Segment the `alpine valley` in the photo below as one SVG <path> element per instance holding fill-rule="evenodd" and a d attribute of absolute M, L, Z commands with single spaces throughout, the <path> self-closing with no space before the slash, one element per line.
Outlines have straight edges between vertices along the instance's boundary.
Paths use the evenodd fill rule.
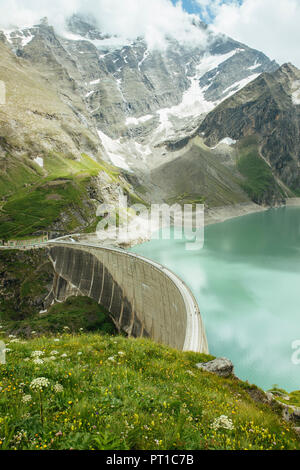
<path fill-rule="evenodd" d="M 197 44 L 182 44 L 173 37 L 167 38 L 164 49 L 150 48 L 142 36 L 128 42 L 99 30 L 94 21 L 83 16 L 74 15 L 68 19 L 66 31 L 60 36 L 44 17 L 38 25 L 16 30 L 5 30 L 0 33 L 0 78 L 6 84 L 7 106 L 0 106 L 0 194 L 2 199 L 0 238 L 7 239 L 36 235 L 46 230 L 61 234 L 73 232 L 93 231 L 96 221 L 95 208 L 99 202 L 117 201 L 120 193 L 127 195 L 135 202 L 205 202 L 207 209 L 256 203 L 271 206 L 284 204 L 286 198 L 300 195 L 299 152 L 300 72 L 289 63 L 281 67 L 263 54 L 225 36 L 214 33 L 200 20 L 193 25 L 201 39 Z"/>

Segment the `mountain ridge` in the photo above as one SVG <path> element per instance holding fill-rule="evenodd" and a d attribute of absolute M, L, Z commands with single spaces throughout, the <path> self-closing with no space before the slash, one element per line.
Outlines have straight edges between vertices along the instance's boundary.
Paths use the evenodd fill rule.
<path fill-rule="evenodd" d="M 209 146 L 215 145 L 227 135 L 236 140 L 251 136 L 257 139 L 257 152 L 271 167 L 277 177 L 293 191 L 298 195 L 300 187 L 300 141 L 299 137 L 300 121 L 300 113 L 299 106 L 296 102 L 296 94 L 300 92 L 300 71 L 291 64 L 285 64 L 272 74 L 264 73 L 253 82 L 221 104 L 205 118 L 198 131 L 202 135 Z"/>
<path fill-rule="evenodd" d="M 270 60 L 263 54 L 228 38 L 207 33 L 208 41 L 207 51 L 198 47 L 188 48 L 179 44 L 175 39 L 169 39 L 169 46 L 166 51 L 150 50 L 142 38 L 138 38 L 129 44 L 120 46 L 114 44 L 115 38 L 109 37 L 96 29 L 94 25 L 90 25 L 77 16 L 73 19 L 71 36 L 61 37 L 45 21 L 31 29 L 17 32 L 4 32 L 4 41 L 16 54 L 26 59 L 47 75 L 54 78 L 60 86 L 60 92 L 68 93 L 70 89 L 76 89 L 76 93 L 83 103 L 84 111 L 79 113 L 102 134 L 98 135 L 108 159 L 119 166 L 121 162 L 117 155 L 122 153 L 128 167 L 151 165 L 150 153 L 156 153 L 156 145 L 178 132 L 187 135 L 190 127 L 194 129 L 204 113 L 213 109 L 216 101 L 222 100 L 246 81 L 255 78 L 257 74 L 265 70 L 275 70 L 278 65 Z M 132 158 L 125 153 L 134 154 Z"/>
<path fill-rule="evenodd" d="M 238 140 L 247 136 L 247 132 L 238 132 L 243 121 L 230 117 L 227 123 L 218 123 L 217 114 L 228 104 L 247 101 L 247 94 L 258 97 L 262 88 L 266 94 L 265 77 L 277 88 L 288 79 L 283 77 L 293 71 L 282 69 L 262 53 L 222 35 L 214 36 L 204 24 L 198 24 L 199 30 L 208 36 L 206 48 L 188 47 L 173 38 L 167 38 L 168 47 L 163 50 L 149 49 L 143 37 L 120 45 L 120 38 L 99 31 L 93 22 L 73 17 L 69 30 L 63 38 L 44 18 L 39 25 L 15 31 L 11 30 L 0 33 L 1 60 L 0 79 L 7 83 L 7 105 L 0 108 L 1 131 L 0 150 L 3 205 L 2 220 L 11 221 L 12 213 L 7 211 L 11 207 L 12 189 L 25 192 L 30 201 L 38 189 L 36 185 L 39 178 L 69 178 L 75 186 L 79 184 L 85 207 L 89 207 L 87 219 L 79 207 L 67 216 L 58 206 L 56 215 L 69 222 L 51 222 L 51 229 L 82 229 L 85 225 L 96 226 L 92 215 L 96 202 L 90 199 L 90 194 L 95 195 L 101 200 L 101 187 L 109 178 L 114 202 L 120 191 L 147 203 L 156 202 L 202 200 L 210 207 L 254 201 L 260 204 L 283 204 L 286 197 L 294 195 L 298 182 L 291 177 L 294 167 L 282 173 L 273 169 L 270 155 L 258 146 L 254 160 L 250 162 L 250 175 L 261 171 L 264 176 L 258 187 L 248 180 L 249 162 L 239 163 L 241 154 L 250 152 Z M 277 107 L 271 96 L 265 105 L 270 114 Z M 46 197 L 52 200 L 61 196 L 57 193 L 49 194 L 47 185 Z M 77 178 L 86 174 L 87 181 L 83 185 Z M 100 179 L 95 178 L 97 167 L 102 174 Z M 235 130 L 231 133 L 230 122 L 234 122 Z M 284 93 L 276 92 L 280 98 L 282 102 Z M 284 147 L 284 138 L 279 144 Z"/>

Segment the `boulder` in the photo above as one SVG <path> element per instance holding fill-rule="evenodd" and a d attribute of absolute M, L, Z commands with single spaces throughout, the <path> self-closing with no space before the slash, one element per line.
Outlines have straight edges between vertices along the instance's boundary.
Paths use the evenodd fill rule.
<path fill-rule="evenodd" d="M 205 371 L 213 373 L 221 377 L 228 377 L 232 375 L 233 374 L 234 366 L 232 362 L 229 359 L 225 358 L 218 358 L 216 359 L 206 363 L 200 363 L 195 366 Z"/>

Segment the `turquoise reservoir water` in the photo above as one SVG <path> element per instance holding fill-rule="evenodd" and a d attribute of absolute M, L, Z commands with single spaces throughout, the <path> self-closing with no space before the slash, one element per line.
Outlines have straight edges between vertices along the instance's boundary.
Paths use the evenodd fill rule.
<path fill-rule="evenodd" d="M 268 390 L 275 384 L 289 391 L 300 390 L 300 365 L 295 365 L 292 360 L 293 351 L 292 343 L 300 338 L 300 208 L 289 207 L 271 210 L 234 219 L 206 227 L 204 248 L 200 251 L 186 251 L 184 240 L 154 240 L 135 247 L 132 250 L 153 260 L 160 262 L 174 271 L 189 285 L 197 298 L 205 325 L 211 355 L 229 357 L 234 362 L 236 374 L 241 378 Z"/>

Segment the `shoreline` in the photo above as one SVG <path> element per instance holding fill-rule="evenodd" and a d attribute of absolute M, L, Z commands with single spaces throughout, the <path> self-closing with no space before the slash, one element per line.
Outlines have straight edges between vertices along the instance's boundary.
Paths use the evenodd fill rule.
<path fill-rule="evenodd" d="M 225 222 L 225 221 L 244 216 L 269 210 L 274 208 L 287 207 L 300 207 L 300 198 L 292 198 L 287 199 L 286 204 L 275 206 L 261 206 L 253 202 L 249 202 L 232 205 L 216 207 L 205 210 L 204 221 L 204 227 Z M 109 237 L 100 241 L 96 234 L 79 234 L 73 237 L 77 239 L 76 241 L 89 242 L 95 243 L 96 242 L 100 243 L 104 246 L 108 246 L 125 249 L 129 249 L 135 246 L 151 241 L 148 235 L 141 233 L 137 236 L 133 233 L 126 242 L 121 243 Z M 62 238 L 67 238 L 67 236 Z"/>
<path fill-rule="evenodd" d="M 243 203 L 232 205 L 212 208 L 205 211 L 205 219 L 204 226 L 215 225 L 213 224 L 222 223 L 228 220 L 248 215 L 255 213 L 262 212 L 266 211 L 273 208 L 270 206 L 261 206 L 257 204 L 249 202 L 251 203 Z"/>
<path fill-rule="evenodd" d="M 261 206 L 257 204 L 249 202 L 250 203 L 242 203 L 234 205 L 223 206 L 205 210 L 204 219 L 204 227 L 224 222 L 231 219 L 252 214 L 253 213 L 263 212 L 273 208 L 270 206 Z M 128 244 L 120 246 L 126 250 L 133 247 L 151 241 L 151 238 L 144 238 L 130 241 Z M 299 199 L 299 207 L 300 205 L 300 197 Z M 285 207 L 284 206 L 277 206 L 279 207 Z"/>

